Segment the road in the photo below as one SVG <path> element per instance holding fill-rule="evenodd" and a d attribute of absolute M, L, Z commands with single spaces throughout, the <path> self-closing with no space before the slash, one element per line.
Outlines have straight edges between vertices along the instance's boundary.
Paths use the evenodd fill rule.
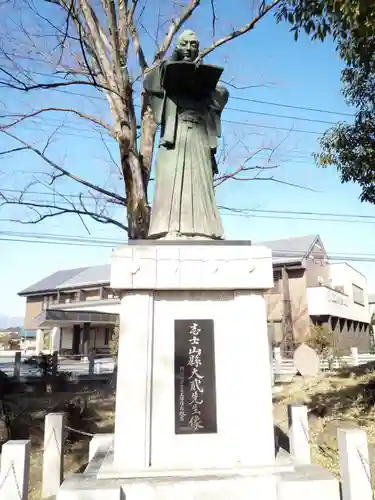
<path fill-rule="evenodd" d="M 88 373 L 89 367 L 88 361 L 78 360 L 72 360 L 61 358 L 63 359 L 59 359 L 59 370 L 80 374 Z M 95 373 L 108 373 L 113 371 L 114 363 L 112 357 L 104 357 L 99 359 L 95 360 Z M 8 375 L 12 375 L 14 367 L 14 356 L 0 354 L 0 371 L 4 372 Z M 35 369 L 26 364 L 22 363 L 25 358 L 26 357 L 22 356 L 21 369 L 21 376 L 25 376 L 35 374 Z"/>

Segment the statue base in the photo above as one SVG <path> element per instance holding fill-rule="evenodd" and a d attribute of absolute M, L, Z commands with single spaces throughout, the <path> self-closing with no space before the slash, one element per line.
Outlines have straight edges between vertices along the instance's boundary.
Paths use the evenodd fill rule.
<path fill-rule="evenodd" d="M 273 286 L 273 275 L 271 251 L 262 246 L 252 246 L 248 242 L 210 241 L 198 242 L 187 240 L 181 242 L 160 240 L 150 243 L 146 241 L 133 243 L 120 248 L 113 253 L 111 268 L 111 286 L 121 298 L 120 317 L 120 335 L 114 447 L 114 467 L 123 470 L 222 468 L 271 465 L 274 460 L 274 434 L 273 427 L 270 353 L 265 301 L 263 291 Z M 197 406 L 202 398 L 190 393 L 188 357 L 189 349 L 189 331 L 194 323 L 201 331 L 202 366 L 203 388 L 204 421 L 200 422 L 190 403 L 192 398 L 198 398 Z"/>
<path fill-rule="evenodd" d="M 270 355 L 264 291 L 273 286 L 271 251 L 245 242 L 177 241 L 164 240 L 126 245 L 114 252 L 111 267 L 111 284 L 121 297 L 119 350 L 116 401 L 115 435 L 96 435 L 90 444 L 90 462 L 84 474 L 73 475 L 63 482 L 56 500 L 117 499 L 140 500 L 239 500 L 264 498 L 268 500 L 316 500 L 339 500 L 338 481 L 318 466 L 295 464 L 291 458 L 275 458 Z"/>
<path fill-rule="evenodd" d="M 190 241 L 202 241 L 200 240 L 216 242 L 224 240 L 220 238 L 213 238 L 208 236 L 202 235 L 189 235 L 176 232 L 172 232 L 164 235 L 160 237 L 154 238 L 152 236 L 146 241 L 150 241 L 152 240 L 157 242 L 166 240 L 173 241 L 176 245 L 181 241 L 187 240 Z"/>

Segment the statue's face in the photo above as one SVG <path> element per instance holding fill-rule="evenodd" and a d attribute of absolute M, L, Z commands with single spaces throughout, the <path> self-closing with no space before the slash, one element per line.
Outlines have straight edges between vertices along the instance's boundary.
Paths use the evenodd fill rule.
<path fill-rule="evenodd" d="M 199 53 L 199 41 L 195 36 L 191 34 L 192 35 L 182 36 L 178 41 L 176 47 L 179 53 L 181 60 L 190 61 L 194 61 L 198 57 Z"/>

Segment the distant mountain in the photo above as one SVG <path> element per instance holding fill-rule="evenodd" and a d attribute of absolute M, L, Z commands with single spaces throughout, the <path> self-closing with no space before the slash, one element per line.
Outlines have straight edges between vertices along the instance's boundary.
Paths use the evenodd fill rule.
<path fill-rule="evenodd" d="M 12 317 L 5 315 L 1 315 L 0 313 L 0 328 L 4 328 L 23 326 L 24 319 L 21 317 Z"/>

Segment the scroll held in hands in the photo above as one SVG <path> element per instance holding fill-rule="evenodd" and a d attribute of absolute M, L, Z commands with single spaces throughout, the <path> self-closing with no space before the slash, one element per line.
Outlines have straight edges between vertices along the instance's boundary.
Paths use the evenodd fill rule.
<path fill-rule="evenodd" d="M 223 71 L 223 68 L 217 66 L 201 64 L 197 65 L 196 63 L 188 61 L 171 61 L 166 63 L 164 68 L 162 85 L 168 94 L 172 95 L 176 93 L 183 94 L 197 98 L 203 98 L 208 96 L 216 87 Z"/>

